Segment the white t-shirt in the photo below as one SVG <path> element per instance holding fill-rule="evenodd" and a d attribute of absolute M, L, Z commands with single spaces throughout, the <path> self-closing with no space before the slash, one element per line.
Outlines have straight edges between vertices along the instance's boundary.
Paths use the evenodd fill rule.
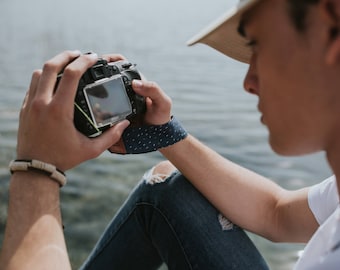
<path fill-rule="evenodd" d="M 294 269 L 297 270 L 340 270 L 340 210 L 339 199 L 335 177 L 334 176 L 311 188 L 308 195 L 308 199 L 309 205 L 314 215 L 320 226 L 312 238 L 307 245 L 302 256 L 297 263 Z"/>

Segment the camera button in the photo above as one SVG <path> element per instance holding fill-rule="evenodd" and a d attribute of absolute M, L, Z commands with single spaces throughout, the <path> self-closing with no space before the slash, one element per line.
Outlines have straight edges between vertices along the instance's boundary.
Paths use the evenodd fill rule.
<path fill-rule="evenodd" d="M 129 69 L 132 65 L 132 63 L 125 63 L 127 64 L 123 64 L 122 67 L 123 68 L 125 69 Z"/>

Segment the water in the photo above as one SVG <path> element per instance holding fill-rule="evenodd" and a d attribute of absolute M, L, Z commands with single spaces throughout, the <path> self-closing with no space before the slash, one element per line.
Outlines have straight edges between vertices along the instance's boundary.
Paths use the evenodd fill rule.
<path fill-rule="evenodd" d="M 259 124 L 259 115 L 256 110 L 257 99 L 248 95 L 242 90 L 242 79 L 247 67 L 223 56 L 202 44 L 191 48 L 185 47 L 185 43 L 194 33 L 237 1 L 215 0 L 213 5 L 208 0 L 150 0 L 146 1 L 136 0 L 122 1 L 112 0 L 82 1 L 62 0 L 58 1 L 44 0 L 21 1 L 17 0 L 0 0 L 0 51 L 2 52 L 0 66 L 0 201 L 0 231 L 3 232 L 6 217 L 8 176 L 7 164 L 15 157 L 16 132 L 18 121 L 18 112 L 33 69 L 41 67 L 42 63 L 64 49 L 79 49 L 84 52 L 94 51 L 100 54 L 115 52 L 123 54 L 133 62 L 138 64 L 139 69 L 150 79 L 159 83 L 174 100 L 173 112 L 191 133 L 224 156 L 273 179 L 281 185 L 288 188 L 297 188 L 317 182 L 331 173 L 324 161 L 322 154 L 309 156 L 304 158 L 282 158 L 273 154 L 267 144 L 267 130 Z M 68 172 L 69 184 L 61 191 L 63 219 L 66 227 L 65 233 L 72 263 L 75 270 L 88 254 L 103 229 L 146 169 L 162 159 L 161 155 L 157 153 L 133 156 L 118 156 L 105 153 L 95 160 L 89 161 Z M 303 245 L 274 244 L 256 236 L 252 237 L 273 270 L 291 269 Z"/>

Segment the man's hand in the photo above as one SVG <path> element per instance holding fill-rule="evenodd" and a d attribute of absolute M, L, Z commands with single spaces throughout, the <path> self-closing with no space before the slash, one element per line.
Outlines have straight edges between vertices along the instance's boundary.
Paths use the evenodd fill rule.
<path fill-rule="evenodd" d="M 31 83 L 21 109 L 18 135 L 17 156 L 18 159 L 35 159 L 52 164 L 61 170 L 67 170 L 89 159 L 95 158 L 119 140 L 125 128 L 129 125 L 129 121 L 122 121 L 100 136 L 93 139 L 88 138 L 79 132 L 75 127 L 73 122 L 74 110 L 74 101 L 79 80 L 84 72 L 98 61 L 97 54 L 82 55 L 78 52 L 65 51 L 45 63 L 42 70 L 37 70 L 33 73 Z M 104 56 L 111 61 L 117 61 L 123 59 L 120 55 Z M 56 90 L 55 88 L 57 76 L 63 69 L 63 75 Z"/>
<path fill-rule="evenodd" d="M 133 80 L 132 85 L 135 92 L 140 95 L 146 97 L 146 112 L 142 121 L 143 125 L 161 125 L 166 123 L 170 121 L 171 117 L 171 112 L 172 102 L 169 96 L 167 96 L 161 88 L 154 82 L 143 80 Z M 109 150 L 110 152 L 115 153 L 125 154 L 126 152 L 124 143 L 121 138 L 120 140 L 110 147 Z"/>

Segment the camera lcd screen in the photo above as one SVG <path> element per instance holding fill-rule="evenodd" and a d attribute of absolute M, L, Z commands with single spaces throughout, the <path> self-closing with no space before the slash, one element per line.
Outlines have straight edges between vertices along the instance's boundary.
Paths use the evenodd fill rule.
<path fill-rule="evenodd" d="M 84 88 L 84 93 L 90 108 L 91 114 L 96 126 L 100 127 L 113 124 L 123 119 L 127 116 L 132 112 L 131 104 L 126 92 L 124 84 L 120 76 L 119 77 L 111 78 L 105 82 L 95 83 Z"/>

